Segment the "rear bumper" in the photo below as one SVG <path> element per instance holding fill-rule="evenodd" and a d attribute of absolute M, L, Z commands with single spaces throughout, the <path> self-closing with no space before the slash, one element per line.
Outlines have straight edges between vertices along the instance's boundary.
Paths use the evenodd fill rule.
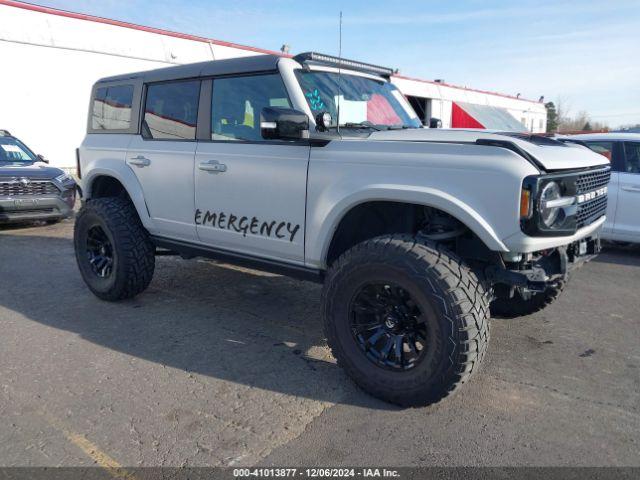
<path fill-rule="evenodd" d="M 72 209 L 73 201 L 68 201 L 59 196 L 21 196 L 19 197 L 0 197 L 0 224 L 39 220 L 52 220 L 66 218 L 72 214 Z"/>

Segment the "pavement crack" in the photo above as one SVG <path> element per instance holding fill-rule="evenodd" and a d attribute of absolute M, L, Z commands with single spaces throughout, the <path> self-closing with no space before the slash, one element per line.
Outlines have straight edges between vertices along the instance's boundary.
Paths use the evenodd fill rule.
<path fill-rule="evenodd" d="M 640 420 L 640 412 L 636 407 L 623 405 L 611 402 L 602 401 L 570 393 L 551 386 L 538 384 L 533 382 L 522 381 L 506 379 L 492 374 L 488 374 L 489 377 L 504 383 L 519 385 L 552 392 L 552 393 L 563 396 L 569 399 L 601 407 L 605 407 L 613 409 L 624 415 L 627 415 Z"/>

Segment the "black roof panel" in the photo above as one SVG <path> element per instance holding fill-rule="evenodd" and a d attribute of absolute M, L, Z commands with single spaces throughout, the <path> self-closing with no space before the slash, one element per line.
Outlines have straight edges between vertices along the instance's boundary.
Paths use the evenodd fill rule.
<path fill-rule="evenodd" d="M 152 82 L 163 81 L 202 76 L 211 76 L 237 74 L 266 71 L 271 71 L 276 69 L 278 60 L 282 57 L 275 55 L 258 55 L 252 56 L 220 60 L 216 60 L 168 67 L 152 70 L 102 78 L 96 83 L 104 83 L 123 80 L 140 79 L 144 82 Z"/>

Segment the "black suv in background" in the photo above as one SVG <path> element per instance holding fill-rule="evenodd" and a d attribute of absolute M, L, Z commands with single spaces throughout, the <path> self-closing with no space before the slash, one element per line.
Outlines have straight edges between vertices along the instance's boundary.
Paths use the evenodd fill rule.
<path fill-rule="evenodd" d="M 40 220 L 54 223 L 71 215 L 75 200 L 76 184 L 72 177 L 58 168 L 48 166 L 46 161 L 42 155 L 36 155 L 24 144 L 5 130 L 0 130 L 0 224 Z"/>

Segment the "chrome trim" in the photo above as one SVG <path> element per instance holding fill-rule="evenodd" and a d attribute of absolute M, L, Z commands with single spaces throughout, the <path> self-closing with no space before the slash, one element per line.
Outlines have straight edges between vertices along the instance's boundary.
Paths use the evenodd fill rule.
<path fill-rule="evenodd" d="M 572 205 L 575 203 L 576 199 L 575 197 L 562 197 L 560 198 L 541 202 L 541 206 L 543 209 L 550 208 L 564 207 Z"/>

